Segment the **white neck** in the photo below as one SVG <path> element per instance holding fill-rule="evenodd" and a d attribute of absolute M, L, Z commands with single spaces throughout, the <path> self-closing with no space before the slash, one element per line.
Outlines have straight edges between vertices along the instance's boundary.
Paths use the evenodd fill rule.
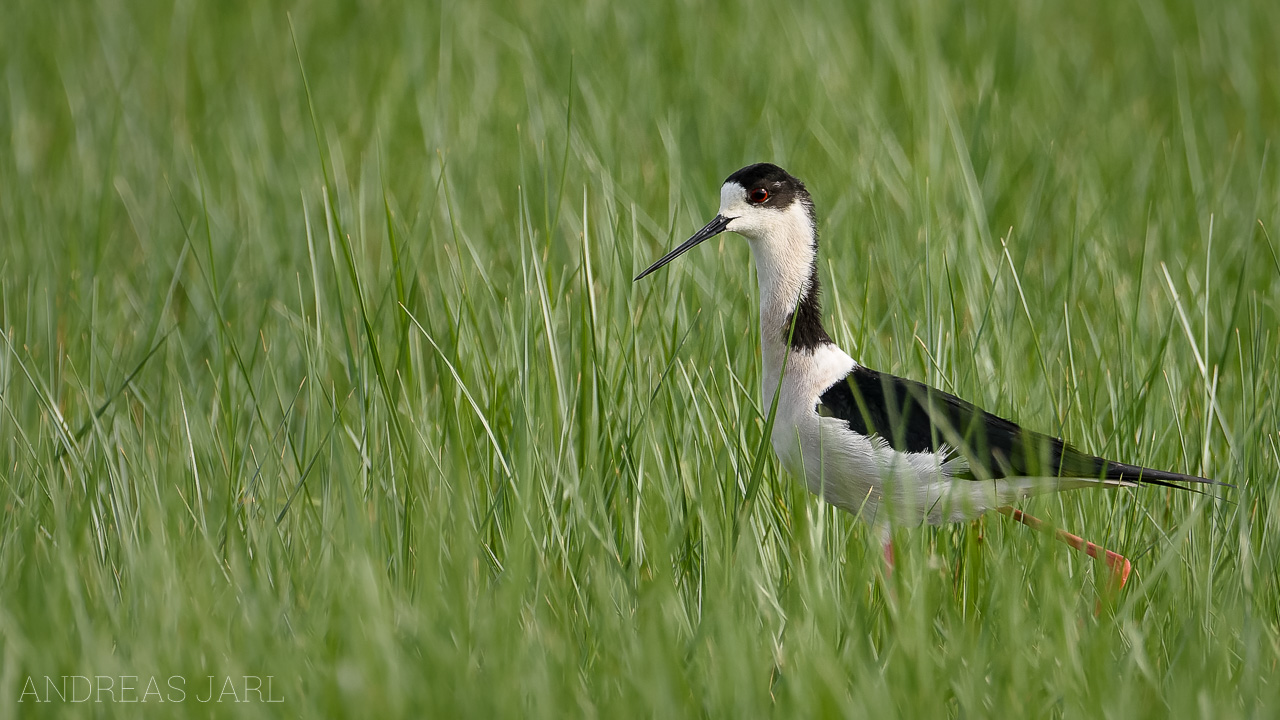
<path fill-rule="evenodd" d="M 808 293 L 816 257 L 815 230 L 807 212 L 799 203 L 795 203 L 771 222 L 765 233 L 743 232 L 750 244 L 756 265 L 760 294 L 760 316 L 763 375 L 762 379 L 763 405 L 768 408 L 781 377 L 789 348 L 786 342 L 787 327 L 800 299 Z"/>

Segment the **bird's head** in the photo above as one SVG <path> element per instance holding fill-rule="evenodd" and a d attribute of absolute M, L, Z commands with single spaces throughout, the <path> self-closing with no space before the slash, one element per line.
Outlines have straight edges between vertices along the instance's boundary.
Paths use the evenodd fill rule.
<path fill-rule="evenodd" d="M 816 251 L 816 229 L 812 200 L 803 183 L 778 166 L 768 163 L 758 163 L 743 168 L 730 175 L 722 185 L 719 212 L 715 218 L 681 245 L 660 259 L 634 279 L 639 280 L 667 264 L 700 243 L 727 230 L 743 235 L 752 245 L 757 257 L 762 250 L 783 254 L 793 253 L 796 258 Z"/>

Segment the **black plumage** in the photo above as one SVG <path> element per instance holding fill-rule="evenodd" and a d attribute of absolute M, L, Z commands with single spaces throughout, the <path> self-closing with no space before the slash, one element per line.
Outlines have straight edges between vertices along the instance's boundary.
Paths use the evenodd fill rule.
<path fill-rule="evenodd" d="M 1198 477 L 1150 469 L 1103 459 L 1075 449 L 1063 440 L 1022 428 L 1018 424 L 985 411 L 953 395 L 914 381 L 859 366 L 821 395 L 817 409 L 821 414 L 845 420 L 852 431 L 867 436 L 880 436 L 896 450 L 904 452 L 939 452 L 945 447 L 967 459 L 969 470 L 956 477 L 977 480 L 1007 477 L 1072 477 L 1180 487 L 1174 483 L 1220 483 Z"/>

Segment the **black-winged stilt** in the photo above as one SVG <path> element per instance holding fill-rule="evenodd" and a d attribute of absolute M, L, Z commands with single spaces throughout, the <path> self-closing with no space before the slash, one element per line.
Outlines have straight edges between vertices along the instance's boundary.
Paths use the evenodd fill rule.
<path fill-rule="evenodd" d="M 1224 484 L 1204 478 L 1114 462 L 1079 451 L 1057 438 L 1030 431 L 943 391 L 864 367 L 834 344 L 822 325 L 817 267 L 818 235 L 814 204 L 803 183 L 774 164 L 748 165 L 729 176 L 721 187 L 719 212 L 709 224 L 637 276 L 638 281 L 707 239 L 727 230 L 747 238 L 756 263 L 760 297 L 764 407 L 770 412 L 776 396 L 778 405 L 770 442 L 785 468 L 822 499 L 871 522 L 884 542 L 886 562 L 892 565 L 889 525 L 966 521 L 995 509 L 1037 530 L 1048 531 L 1042 522 L 1010 506 L 1015 501 L 1036 494 L 1085 487 L 1131 487 L 1145 484 L 1187 489 L 1185 484 Z M 1125 557 L 1058 529 L 1054 537 L 1109 564 L 1117 590 L 1126 582 L 1131 565 Z"/>

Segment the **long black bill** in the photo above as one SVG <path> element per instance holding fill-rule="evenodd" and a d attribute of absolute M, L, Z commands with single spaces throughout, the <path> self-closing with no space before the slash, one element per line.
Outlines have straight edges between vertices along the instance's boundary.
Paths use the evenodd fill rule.
<path fill-rule="evenodd" d="M 667 254 L 634 278 L 633 282 L 641 279 L 661 268 L 700 243 L 725 231 L 727 225 L 731 222 L 731 218 L 727 218 L 722 215 L 717 215 L 714 219 L 681 245 Z"/>

